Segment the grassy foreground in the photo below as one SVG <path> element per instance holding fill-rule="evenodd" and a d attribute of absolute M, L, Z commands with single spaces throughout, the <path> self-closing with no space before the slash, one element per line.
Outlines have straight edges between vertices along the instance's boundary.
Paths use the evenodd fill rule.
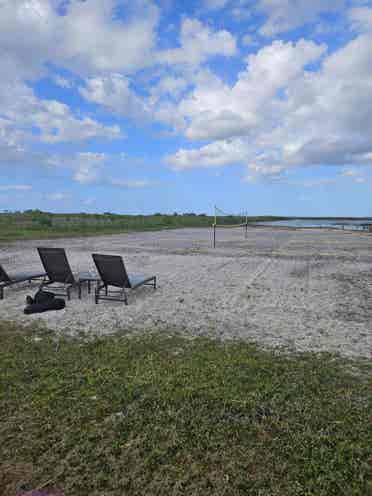
<path fill-rule="evenodd" d="M 346 362 L 330 355 L 318 356 L 309 354 L 287 356 L 264 351 L 245 343 L 221 343 L 208 339 L 187 340 L 178 336 L 153 335 L 131 338 L 123 336 L 91 341 L 64 339 L 57 341 L 50 333 L 23 329 L 2 322 L 0 329 L 0 494 L 11 496 L 19 489 L 54 488 L 62 490 L 66 496 L 179 495 L 314 495 L 318 496 L 367 495 L 372 488 L 369 478 L 371 435 L 371 385 L 368 381 L 370 370 L 365 362 Z"/>

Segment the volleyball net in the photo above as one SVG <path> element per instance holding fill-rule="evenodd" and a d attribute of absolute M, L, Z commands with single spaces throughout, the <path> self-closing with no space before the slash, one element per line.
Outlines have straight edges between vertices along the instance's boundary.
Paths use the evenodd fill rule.
<path fill-rule="evenodd" d="M 242 212 L 235 214 L 227 213 L 218 207 L 214 205 L 214 222 L 212 226 L 212 239 L 213 249 L 216 245 L 217 229 L 231 229 L 235 228 L 242 229 L 244 238 L 246 239 L 247 235 L 248 219 L 247 212 Z"/>

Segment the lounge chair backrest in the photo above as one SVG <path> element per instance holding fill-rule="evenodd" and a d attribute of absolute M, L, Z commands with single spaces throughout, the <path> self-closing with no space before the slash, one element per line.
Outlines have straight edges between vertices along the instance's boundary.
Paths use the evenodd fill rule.
<path fill-rule="evenodd" d="M 46 273 L 50 281 L 59 283 L 68 284 L 73 284 L 75 280 L 72 272 L 64 249 L 62 248 L 43 248 L 39 247 L 37 249 L 42 263 L 44 267 Z"/>
<path fill-rule="evenodd" d="M 122 257 L 114 255 L 93 254 L 92 256 L 100 276 L 104 284 L 123 288 L 129 288 L 131 287 L 130 283 L 125 267 Z"/>
<path fill-rule="evenodd" d="M 11 280 L 10 278 L 0 263 L 0 282 L 9 282 Z"/>

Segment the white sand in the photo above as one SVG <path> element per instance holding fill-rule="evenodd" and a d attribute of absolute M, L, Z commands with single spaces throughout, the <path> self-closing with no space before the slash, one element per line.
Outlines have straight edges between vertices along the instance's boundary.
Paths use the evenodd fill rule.
<path fill-rule="evenodd" d="M 210 231 L 205 229 L 191 229 L 45 241 L 24 241 L 0 246 L 0 261 L 11 271 L 41 268 L 35 246 L 65 246 L 73 270 L 86 270 L 94 267 L 90 253 L 97 252 L 123 255 L 129 272 L 138 272 L 157 275 L 159 286 L 156 291 L 149 287 L 137 289 L 129 294 L 129 306 L 115 302 L 100 302 L 97 306 L 85 290 L 82 301 L 78 300 L 76 292 L 64 311 L 28 316 L 23 315 L 25 296 L 36 291 L 37 285 L 5 288 L 5 300 L 0 301 L 0 317 L 4 319 L 25 323 L 37 321 L 49 328 L 64 332 L 86 331 L 92 334 L 108 334 L 124 328 L 132 332 L 151 329 L 169 329 L 194 334 L 207 334 L 224 338 L 244 338 L 268 346 L 282 346 L 301 351 L 309 350 L 337 352 L 346 356 L 372 356 L 372 238 L 369 234 L 335 231 L 250 228 L 247 241 L 243 239 L 243 230 L 218 230 L 218 246 L 214 251 L 210 246 Z"/>

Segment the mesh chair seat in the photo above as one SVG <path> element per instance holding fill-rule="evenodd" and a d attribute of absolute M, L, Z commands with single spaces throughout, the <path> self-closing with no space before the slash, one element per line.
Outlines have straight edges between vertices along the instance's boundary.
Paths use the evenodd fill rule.
<path fill-rule="evenodd" d="M 43 273 L 21 272 L 23 273 L 8 273 L 9 279 L 13 282 L 17 281 L 20 282 L 27 281 L 33 279 L 37 279 L 45 277 L 47 275 L 44 273 Z"/>
<path fill-rule="evenodd" d="M 151 277 L 141 274 L 130 274 L 132 273 L 128 274 L 128 280 L 129 278 L 130 286 L 131 288 L 136 287 L 143 284 L 149 280 L 151 280 L 153 276 L 149 276 Z"/>
<path fill-rule="evenodd" d="M 100 279 L 97 273 L 95 272 L 79 272 L 77 273 L 73 273 L 74 277 L 76 280 L 85 281 L 97 281 Z"/>

